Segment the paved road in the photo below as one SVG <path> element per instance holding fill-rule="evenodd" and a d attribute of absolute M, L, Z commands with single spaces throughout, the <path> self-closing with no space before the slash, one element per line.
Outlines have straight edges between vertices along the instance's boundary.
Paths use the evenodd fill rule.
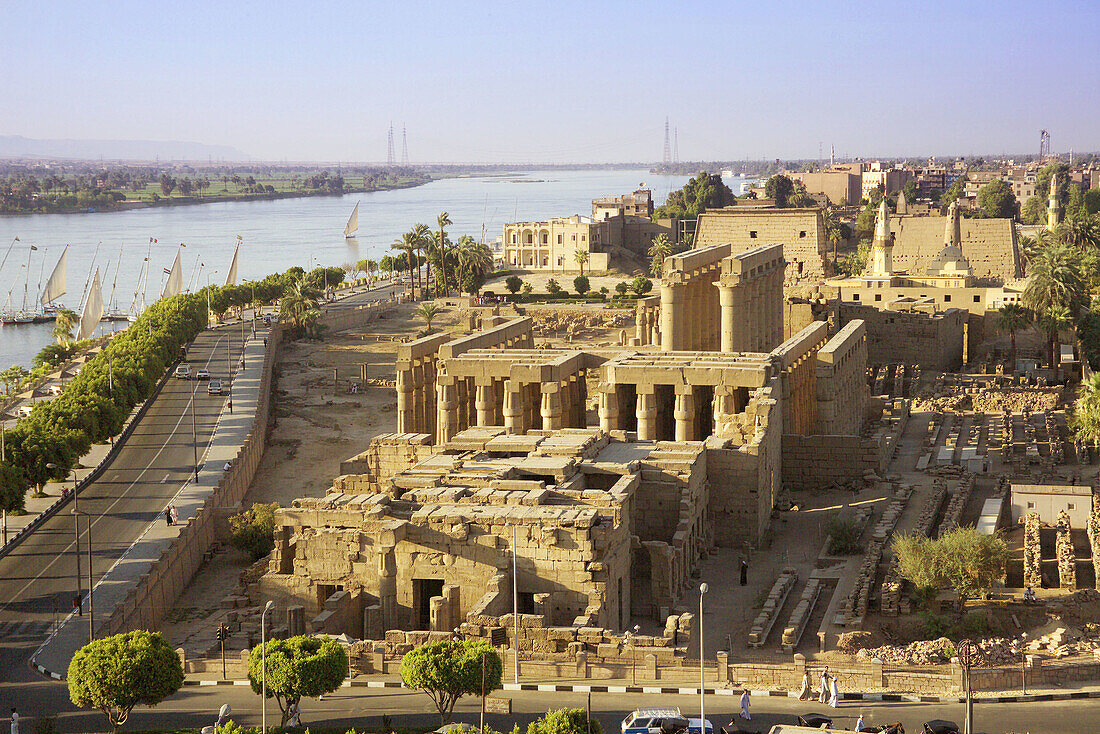
<path fill-rule="evenodd" d="M 77 500 L 80 511 L 92 514 L 93 580 L 97 580 L 164 509 L 190 476 L 194 466 L 194 444 L 191 437 L 193 415 L 200 458 L 226 397 L 208 395 L 204 382 L 171 379 L 156 398 L 123 448 L 98 481 L 84 488 Z M 51 625 L 71 609 L 76 587 L 76 566 L 74 517 L 63 509 L 0 561 L 0 684 L 35 680 L 26 660 L 45 637 Z M 208 368 L 213 379 L 227 379 L 229 366 L 236 364 L 242 345 L 241 332 L 231 328 L 202 332 L 190 347 L 188 357 L 193 369 Z M 81 518 L 81 587 L 87 593 L 87 524 Z"/>
<path fill-rule="evenodd" d="M 389 714 L 395 727 L 422 727 L 426 730 L 437 728 L 439 720 L 426 694 L 400 689 L 344 688 L 320 701 L 308 699 L 302 703 L 304 725 L 361 728 L 365 725 L 380 726 L 382 713 Z M 766 732 L 777 723 L 795 723 L 797 714 L 812 712 L 832 713 L 837 726 L 852 727 L 861 711 L 868 724 L 901 721 L 909 732 L 920 733 L 922 722 L 939 717 L 962 723 L 962 704 L 866 704 L 849 702 L 836 709 L 784 699 L 753 699 L 752 708 L 753 722 L 741 722 L 742 730 Z M 260 698 L 245 686 L 186 688 L 154 709 L 135 708 L 127 730 L 198 727 L 210 724 L 220 706 L 229 702 L 235 722 L 260 727 Z M 976 705 L 975 710 L 975 734 L 1000 734 L 1004 732 L 1030 732 L 1034 734 L 1065 734 L 1100 731 L 1100 708 L 1090 701 Z M 593 714 L 607 734 L 618 734 L 620 721 L 631 709 L 643 707 L 678 707 L 688 716 L 698 716 L 699 697 L 678 695 L 596 694 L 591 696 Z M 513 715 L 486 715 L 486 723 L 498 731 L 509 732 L 516 721 L 525 731 L 527 723 L 553 708 L 586 706 L 585 693 L 520 692 L 503 694 L 513 698 Z M 77 711 L 66 701 L 56 708 L 48 702 L 46 711 L 57 715 L 60 731 L 106 731 L 105 718 L 99 712 Z M 736 715 L 737 697 L 707 696 L 707 717 L 718 730 Z M 16 704 L 24 717 L 43 713 L 42 700 L 58 698 L 46 690 L 22 690 Z M 455 710 L 454 720 L 478 725 L 479 699 L 461 699 Z M 276 702 L 268 702 L 268 726 L 277 725 L 280 719 Z M 60 688 L 61 683 L 44 684 Z"/>

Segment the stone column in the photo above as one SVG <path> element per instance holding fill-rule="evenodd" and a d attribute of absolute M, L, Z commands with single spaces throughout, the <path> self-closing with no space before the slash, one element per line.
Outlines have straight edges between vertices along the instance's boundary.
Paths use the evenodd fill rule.
<path fill-rule="evenodd" d="M 455 386 L 452 381 L 444 382 L 442 380 L 437 383 L 438 409 L 439 414 L 438 425 L 437 444 L 443 444 L 449 441 L 458 431 L 458 413 Z"/>
<path fill-rule="evenodd" d="M 660 345 L 661 341 L 661 333 L 659 316 L 660 310 L 659 308 L 650 307 L 649 315 L 650 329 L 650 333 L 649 344 L 654 345 Z"/>
<path fill-rule="evenodd" d="M 477 426 L 484 426 L 492 425 L 493 411 L 493 388 L 491 378 L 487 383 L 479 379 L 475 381 L 475 403 Z"/>
<path fill-rule="evenodd" d="M 457 379 L 455 383 L 458 421 L 457 428 L 458 432 L 464 430 L 470 426 L 470 422 L 469 387 L 468 378 L 462 377 Z"/>
<path fill-rule="evenodd" d="M 675 437 L 677 441 L 685 441 L 696 440 L 696 434 L 694 402 L 691 385 L 677 387 L 675 398 L 674 412 L 675 424 Z"/>
<path fill-rule="evenodd" d="M 661 285 L 661 329 L 662 333 L 661 350 L 665 352 L 683 350 L 683 324 L 682 320 L 684 303 L 684 295 L 682 286 L 666 285 Z"/>
<path fill-rule="evenodd" d="M 397 432 L 402 433 L 410 433 L 415 432 L 414 427 L 413 387 L 411 369 L 403 369 L 399 367 L 396 373 L 397 411 Z"/>
<path fill-rule="evenodd" d="M 648 320 L 648 312 L 646 306 L 639 305 L 636 310 L 636 337 L 640 345 L 648 343 L 648 331 L 649 327 Z"/>
<path fill-rule="evenodd" d="M 561 384 L 557 382 L 542 383 L 541 402 L 541 413 L 544 430 L 560 430 L 562 426 Z"/>
<path fill-rule="evenodd" d="M 773 321 L 772 325 L 773 333 L 773 339 L 776 346 L 784 341 L 784 313 L 783 280 L 782 282 L 783 273 L 782 269 L 776 269 L 772 276 L 774 298 L 772 302 L 773 316 Z"/>
<path fill-rule="evenodd" d="M 636 415 L 637 419 L 637 436 L 639 441 L 651 441 L 656 439 L 656 424 L 657 412 L 655 390 L 654 385 L 637 385 Z"/>
<path fill-rule="evenodd" d="M 722 352 L 728 354 L 733 353 L 735 349 L 736 320 L 737 316 L 734 309 L 735 297 L 734 288 L 730 286 L 718 285 L 719 293 L 720 317 L 720 338 L 719 345 Z"/>
<path fill-rule="evenodd" d="M 413 384 L 412 398 L 415 432 L 421 433 L 427 431 L 427 423 L 425 409 L 426 402 L 424 398 L 424 388 L 425 384 L 424 375 L 424 366 L 422 360 L 417 360 L 413 362 L 412 370 Z"/>
<path fill-rule="evenodd" d="M 620 409 L 618 393 L 615 384 L 601 383 L 599 387 L 599 417 L 601 429 L 609 432 L 618 428 L 619 414 Z"/>
<path fill-rule="evenodd" d="M 526 433 L 524 401 L 522 386 L 515 383 L 511 380 L 505 380 L 504 385 L 503 408 L 503 421 L 507 434 L 521 434 Z"/>

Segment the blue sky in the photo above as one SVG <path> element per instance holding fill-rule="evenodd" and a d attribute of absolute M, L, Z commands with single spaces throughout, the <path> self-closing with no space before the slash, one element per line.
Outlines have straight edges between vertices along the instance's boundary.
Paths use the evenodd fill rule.
<path fill-rule="evenodd" d="M 384 161 L 388 126 L 407 127 L 411 161 L 496 162 L 652 161 L 661 158 L 665 115 L 678 128 L 680 159 L 817 157 L 819 143 L 851 155 L 936 155 L 1036 151 L 1040 127 L 1051 131 L 1053 150 L 1100 150 L 1100 66 L 1096 58 L 1100 5 L 1094 2 L 808 2 L 711 0 L 707 2 L 307 2 L 12 2 L 1 2 L 0 135 L 52 138 L 165 139 L 229 145 L 264 159 Z"/>

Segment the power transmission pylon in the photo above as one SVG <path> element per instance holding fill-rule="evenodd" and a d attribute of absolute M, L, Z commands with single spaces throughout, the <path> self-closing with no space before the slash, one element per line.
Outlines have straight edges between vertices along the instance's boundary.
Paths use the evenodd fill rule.
<path fill-rule="evenodd" d="M 405 126 L 403 124 L 402 133 L 402 166 L 408 166 L 409 161 L 408 156 L 407 138 Z"/>
<path fill-rule="evenodd" d="M 663 158 L 666 165 L 671 164 L 672 160 L 670 136 L 670 126 L 668 117 L 666 116 L 664 143 L 664 154 Z"/>
<path fill-rule="evenodd" d="M 392 166 L 395 164 L 394 127 L 391 121 L 391 123 L 388 132 L 388 142 L 387 165 Z"/>
<path fill-rule="evenodd" d="M 680 162 L 678 147 L 678 127 L 674 129 L 674 145 L 673 160 L 676 164 Z"/>
<path fill-rule="evenodd" d="M 1040 141 L 1039 162 L 1041 162 L 1050 156 L 1050 135 L 1046 129 L 1042 129 L 1040 132 Z"/>

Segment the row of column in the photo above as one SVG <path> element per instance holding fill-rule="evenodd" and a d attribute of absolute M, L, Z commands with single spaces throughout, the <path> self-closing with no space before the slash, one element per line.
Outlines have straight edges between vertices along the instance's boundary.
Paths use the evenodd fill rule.
<path fill-rule="evenodd" d="M 661 287 L 661 306 L 660 323 L 662 351 L 717 351 L 720 345 L 717 318 L 719 304 L 714 285 L 719 273 L 718 263 L 703 269 L 700 273 L 681 283 L 664 282 Z"/>
<path fill-rule="evenodd" d="M 813 350 L 790 366 L 783 375 L 784 389 L 784 408 L 783 433 L 806 435 L 814 433 L 816 421 L 816 350 Z"/>
<path fill-rule="evenodd" d="M 472 426 L 503 426 L 508 433 L 523 434 L 532 429 L 554 430 L 586 427 L 587 419 L 586 412 L 587 394 L 585 370 L 559 380 L 540 383 L 524 383 L 509 379 L 460 377 L 441 380 L 438 386 L 438 443 L 446 443 L 457 433 Z"/>
<path fill-rule="evenodd" d="M 436 427 L 436 419 L 434 401 L 437 374 L 435 356 L 414 359 L 405 364 L 398 364 L 396 373 L 397 413 L 397 432 L 402 433 L 425 433 L 434 435 Z"/>
<path fill-rule="evenodd" d="M 636 337 L 638 345 L 660 344 L 661 339 L 660 324 L 661 302 L 659 297 L 651 297 L 644 299 L 639 299 L 636 309 Z"/>
<path fill-rule="evenodd" d="M 729 283 L 717 283 L 721 318 L 721 350 L 726 353 L 747 352 L 769 352 L 783 342 L 784 331 L 783 302 L 783 271 L 779 268 L 750 279 Z"/>
<path fill-rule="evenodd" d="M 706 392 L 705 386 L 701 389 L 690 384 L 676 385 L 673 392 L 672 413 L 674 424 L 674 435 L 668 438 L 678 441 L 703 440 L 714 433 L 714 429 L 720 421 L 727 420 L 745 409 L 745 401 L 739 398 L 736 389 L 724 386 L 714 386 L 713 397 L 709 402 L 710 420 L 705 422 L 699 411 L 701 398 L 697 393 Z M 658 430 L 659 402 L 658 385 L 635 385 L 636 402 L 634 408 L 638 441 L 662 440 Z M 623 386 L 601 383 L 598 406 L 600 426 L 603 431 L 625 430 L 628 424 L 625 412 L 630 408 L 622 405 Z M 705 429 L 705 423 L 709 423 L 709 430 Z"/>

